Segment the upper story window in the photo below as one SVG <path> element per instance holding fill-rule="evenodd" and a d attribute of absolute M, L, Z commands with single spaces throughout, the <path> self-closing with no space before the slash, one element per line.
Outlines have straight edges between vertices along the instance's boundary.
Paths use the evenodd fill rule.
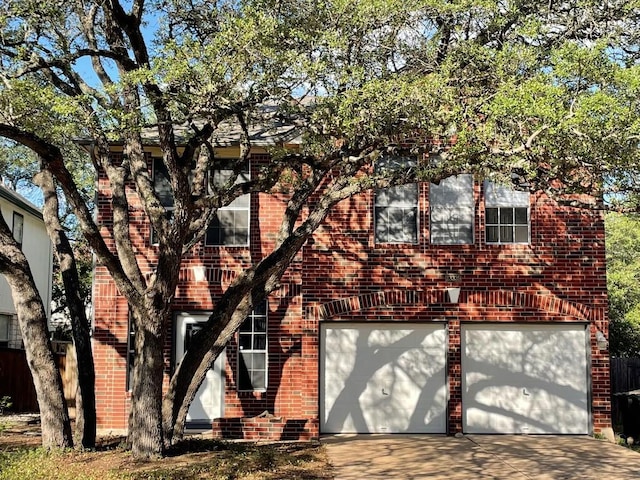
<path fill-rule="evenodd" d="M 21 213 L 13 212 L 13 216 L 12 229 L 13 237 L 18 244 L 18 248 L 22 249 L 23 239 L 24 221 L 24 217 Z"/>
<path fill-rule="evenodd" d="M 486 242 L 499 244 L 512 243 L 530 243 L 530 197 L 529 192 L 518 191 L 511 188 L 485 180 L 484 188 L 485 198 L 485 224 Z"/>
<path fill-rule="evenodd" d="M 166 210 L 165 216 L 170 222 L 173 218 L 174 204 L 174 199 L 169 174 L 165 165 L 161 158 L 155 157 L 153 159 L 153 169 L 152 174 L 154 189 L 159 199 L 161 204 Z M 151 231 L 151 245 L 158 245 L 158 239 L 153 229 Z"/>
<path fill-rule="evenodd" d="M 152 172 L 154 187 L 156 193 L 162 205 L 169 210 L 174 209 L 174 199 L 169 174 L 166 166 L 161 158 L 155 157 L 153 160 L 153 172 Z"/>
<path fill-rule="evenodd" d="M 237 387 L 239 391 L 264 391 L 267 387 L 267 352 L 268 347 L 267 336 L 267 306 L 265 301 L 253 310 L 250 316 L 245 319 L 238 332 L 238 368 Z"/>
<path fill-rule="evenodd" d="M 432 244 L 452 245 L 457 244 L 473 244 L 474 207 L 473 178 L 471 174 L 462 174 L 444 179 L 437 185 L 432 183 L 429 188 L 430 220 L 430 240 Z"/>
<path fill-rule="evenodd" d="M 250 194 L 246 194 L 237 198 L 228 205 L 218 209 L 207 230 L 205 240 L 205 244 L 209 246 L 249 246 Z M 220 188 L 234 176 L 233 165 L 234 160 L 229 160 L 218 169 L 213 172 L 213 185 Z M 242 183 L 250 180 L 250 173 L 249 164 L 246 163 L 236 178 L 236 183 Z"/>
<path fill-rule="evenodd" d="M 11 316 L 4 314 L 0 314 L 0 347 L 9 347 L 9 336 L 10 332 Z"/>
<path fill-rule="evenodd" d="M 375 193 L 374 215 L 375 229 L 375 243 L 405 243 L 414 244 L 418 241 L 418 183 L 412 183 L 381 189 L 377 189 Z M 383 157 L 376 162 L 376 173 L 388 169 L 392 171 L 414 167 L 418 164 L 415 157 Z"/>

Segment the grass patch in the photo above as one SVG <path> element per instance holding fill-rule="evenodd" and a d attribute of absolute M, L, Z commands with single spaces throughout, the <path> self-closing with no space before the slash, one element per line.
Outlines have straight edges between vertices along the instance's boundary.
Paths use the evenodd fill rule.
<path fill-rule="evenodd" d="M 262 480 L 288 479 L 325 480 L 332 478 L 324 449 L 320 445 L 307 443 L 265 444 L 220 442 L 211 440 L 189 440 L 179 444 L 170 450 L 165 458 L 147 462 L 134 461 L 129 453 L 121 448 L 113 448 L 94 452 L 60 451 L 48 452 L 40 448 L 28 448 L 0 451 L 0 480 L 72 480 L 76 479 L 139 480 L 189 480 L 193 479 Z"/>
<path fill-rule="evenodd" d="M 97 476 L 92 473 L 76 470 L 73 466 L 68 463 L 69 457 L 73 453 L 61 451 L 48 452 L 41 448 L 31 449 L 25 448 L 9 451 L 0 452 L 0 480 L 25 479 L 49 479 L 74 480 L 78 478 L 85 478 L 89 480 L 104 478 L 109 478 L 102 476 Z"/>

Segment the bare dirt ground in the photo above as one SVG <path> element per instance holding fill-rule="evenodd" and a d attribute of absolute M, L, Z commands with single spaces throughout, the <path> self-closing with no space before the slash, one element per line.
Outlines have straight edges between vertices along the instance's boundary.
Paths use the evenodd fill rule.
<path fill-rule="evenodd" d="M 221 442 L 215 441 L 207 434 L 188 436 L 184 441 L 169 450 L 164 458 L 144 462 L 134 461 L 125 446 L 125 437 L 99 437 L 95 451 L 72 450 L 50 455 L 41 452 L 37 463 L 42 467 L 36 472 L 29 471 L 28 478 L 101 479 L 240 479 L 244 480 L 271 479 L 310 479 L 326 480 L 334 478 L 324 448 L 316 443 L 301 442 L 273 443 Z M 9 474 L 6 478 L 25 479 L 21 472 L 25 470 L 19 462 L 34 464 L 22 453 L 25 449 L 36 452 L 41 443 L 39 418 L 32 416 L 0 416 L 0 461 L 4 461 L 6 470 L 15 469 L 16 475 Z M 0 462 L 0 474 L 3 467 Z"/>
<path fill-rule="evenodd" d="M 24 447 L 38 447 L 41 442 L 39 415 L 35 414 L 20 414 L 16 415 L 6 415 L 0 416 L 0 450 L 14 449 Z"/>

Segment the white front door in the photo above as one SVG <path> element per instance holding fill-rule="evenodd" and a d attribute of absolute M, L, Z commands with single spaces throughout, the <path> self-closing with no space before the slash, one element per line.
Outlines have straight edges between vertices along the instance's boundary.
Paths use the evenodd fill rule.
<path fill-rule="evenodd" d="M 394 324 L 338 323 L 321 325 L 321 360 L 320 428 L 323 433 L 445 433 L 447 396 L 446 379 L 446 332 L 443 324 L 408 324 L 399 322 Z"/>
<path fill-rule="evenodd" d="M 207 374 L 191 405 L 187 415 L 187 422 L 193 425 L 197 424 L 210 425 L 213 419 L 222 417 L 224 404 L 224 377 L 225 351 L 223 351 Z M 183 357 L 193 335 L 201 328 L 200 324 L 208 320 L 208 315 L 179 314 L 176 319 L 176 339 L 175 346 L 177 366 Z"/>
<path fill-rule="evenodd" d="M 586 345 L 587 341 L 586 326 L 582 324 L 470 324 L 462 326 L 462 380 L 463 432 L 468 433 L 496 433 L 589 434 L 588 381 Z"/>

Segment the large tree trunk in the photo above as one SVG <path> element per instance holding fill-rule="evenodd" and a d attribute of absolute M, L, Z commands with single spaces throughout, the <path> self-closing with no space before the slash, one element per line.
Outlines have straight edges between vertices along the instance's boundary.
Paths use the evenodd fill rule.
<path fill-rule="evenodd" d="M 135 325 L 135 353 L 132 384 L 132 394 L 131 411 L 129 417 L 129 425 L 128 440 L 131 445 L 133 456 L 137 458 L 152 458 L 162 456 L 164 452 L 164 447 L 162 425 L 162 392 L 164 359 L 163 352 L 164 337 L 163 332 L 163 319 L 161 315 L 144 311 L 141 316 L 134 308 L 132 312 Z"/>
<path fill-rule="evenodd" d="M 89 323 L 86 315 L 85 304 L 80 295 L 80 282 L 74 252 L 58 217 L 58 199 L 52 174 L 48 170 L 44 170 L 36 176 L 35 180 L 42 190 L 45 200 L 43 214 L 47 230 L 59 262 L 71 321 L 72 333 L 76 354 L 78 370 L 78 388 L 76 407 L 76 438 L 80 440 L 82 446 L 86 448 L 95 448 L 96 432 L 95 376 L 94 363 L 91 346 Z"/>
<path fill-rule="evenodd" d="M 27 360 L 33 379 L 41 416 L 42 443 L 45 448 L 66 447 L 73 446 L 69 415 L 64 396 L 61 377 L 49 342 L 46 313 L 40 295 L 36 287 L 27 259 L 14 240 L 4 218 L 0 214 L 0 271 L 8 281 L 16 310 L 25 347 Z"/>
<path fill-rule="evenodd" d="M 208 371 L 242 322 L 251 311 L 251 302 L 248 294 L 243 297 L 241 291 L 237 296 L 225 302 L 231 312 L 222 312 L 224 315 L 228 313 L 229 321 L 225 321 L 216 316 L 208 321 L 212 328 L 204 328 L 198 336 L 207 336 L 206 342 L 202 339 L 194 340 L 171 380 L 169 388 L 163 399 L 163 426 L 166 445 L 170 445 L 183 438 L 186 418 L 190 406 Z"/>

